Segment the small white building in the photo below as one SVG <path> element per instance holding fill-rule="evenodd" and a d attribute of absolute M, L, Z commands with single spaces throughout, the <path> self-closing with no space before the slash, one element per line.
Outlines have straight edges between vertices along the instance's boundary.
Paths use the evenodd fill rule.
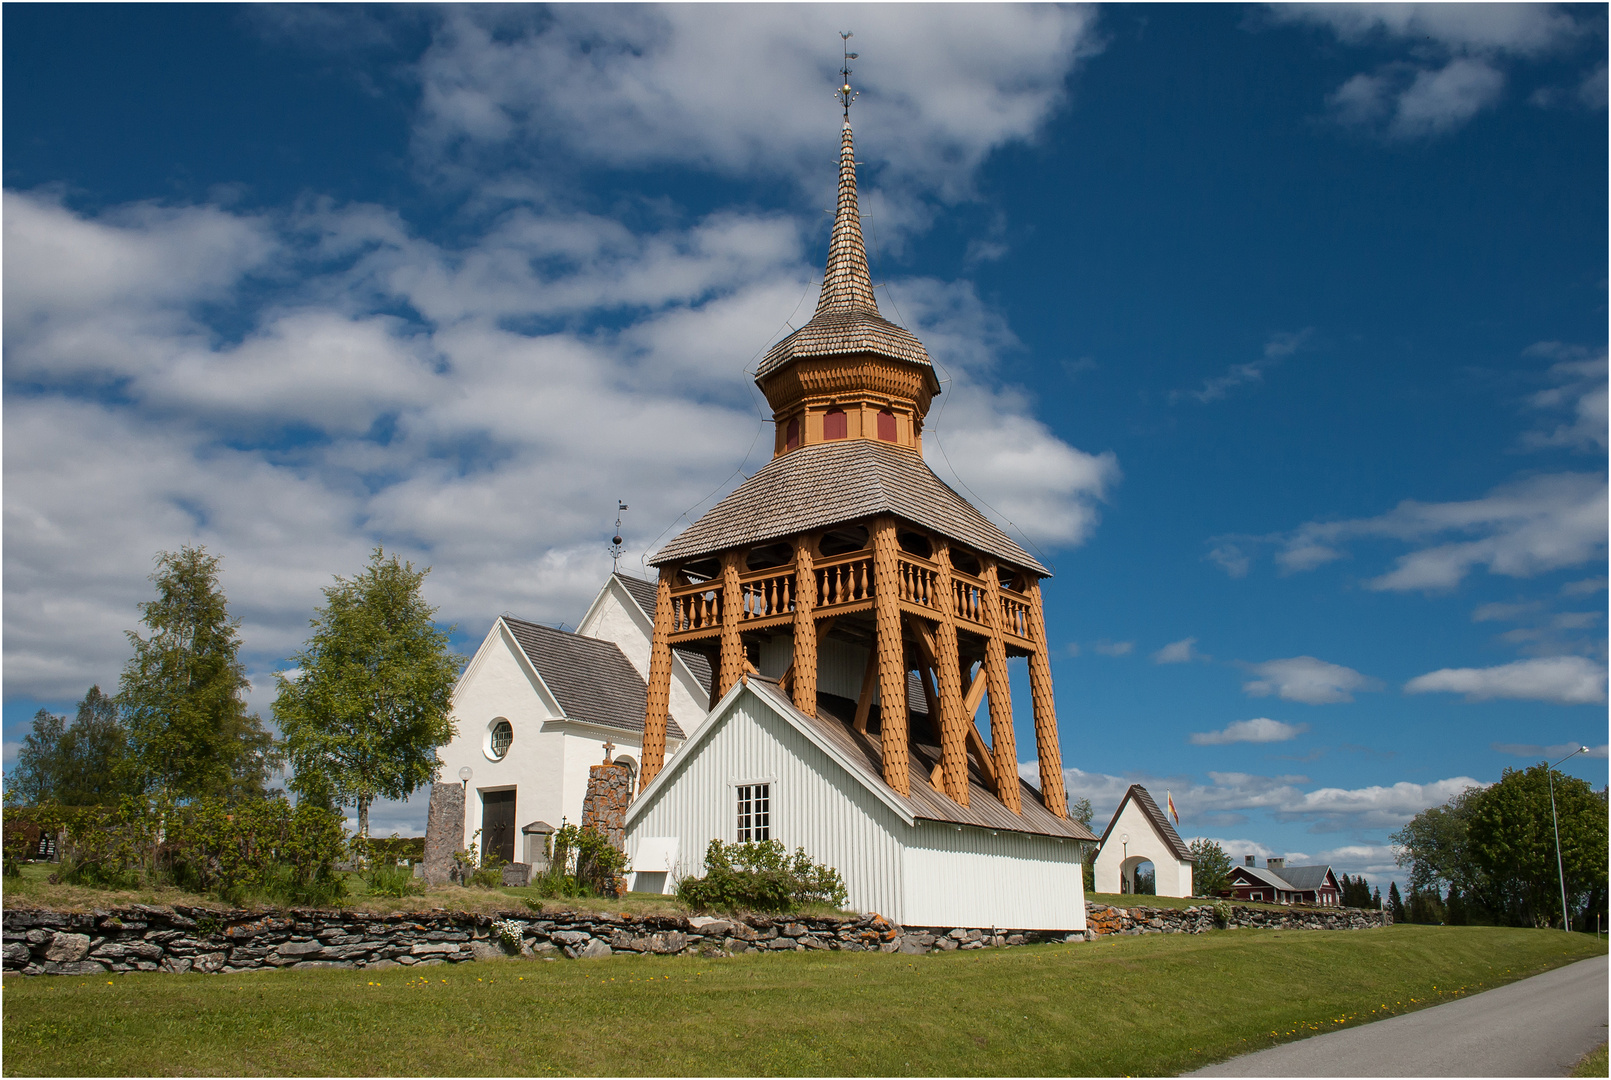
<path fill-rule="evenodd" d="M 1132 785 L 1125 794 L 1102 836 L 1094 865 L 1095 891 L 1099 893 L 1134 893 L 1136 868 L 1149 861 L 1154 866 L 1155 896 L 1192 897 L 1194 857 L 1144 786 Z"/>
<path fill-rule="evenodd" d="M 574 633 L 506 616 L 498 618 L 457 682 L 451 703 L 456 738 L 438 749 L 441 782 L 457 782 L 468 768 L 464 844 L 476 841 L 482 851 L 499 853 L 506 861 L 533 862 L 541 856 L 544 833 L 566 820 L 579 823 L 591 766 L 605 762 L 606 755 L 637 770 L 641 755 L 646 680 L 655 593 L 652 584 L 612 574 Z M 709 666 L 701 655 L 678 652 L 674 667 L 666 752 L 674 755 L 687 730 L 703 720 L 709 703 Z"/>
<path fill-rule="evenodd" d="M 626 816 L 626 844 L 640 891 L 657 883 L 670 892 L 680 876 L 704 874 L 703 857 L 710 841 L 778 840 L 790 850 L 802 846 L 815 861 L 837 868 L 847 885 L 851 909 L 880 914 L 904 925 L 1076 931 L 1086 929 L 1081 855 L 1092 836 L 1078 821 L 1060 818 L 1046 808 L 1035 788 L 1018 778 L 1023 814 L 1015 814 L 990 794 L 978 772 L 972 773 L 970 806 L 965 808 L 932 787 L 926 779 L 938 759 L 938 748 L 914 743 L 909 796 L 902 796 L 883 781 L 878 741 L 824 707 L 817 718 L 802 713 L 772 680 L 750 675 L 736 684 L 634 801 Z"/>

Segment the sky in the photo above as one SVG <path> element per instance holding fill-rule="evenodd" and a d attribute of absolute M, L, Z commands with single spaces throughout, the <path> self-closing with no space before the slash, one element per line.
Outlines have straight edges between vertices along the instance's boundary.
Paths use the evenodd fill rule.
<path fill-rule="evenodd" d="M 115 687 L 158 552 L 198 543 L 217 555 L 261 713 L 333 576 L 357 573 L 376 544 L 431 569 L 424 592 L 468 654 L 500 613 L 573 627 L 611 568 L 606 547 L 621 500 L 629 571 L 767 460 L 770 421 L 747 370 L 815 304 L 837 175 L 839 31 L 850 30 L 862 207 L 881 310 L 923 339 L 944 381 L 925 433 L 928 463 L 1056 571 L 1044 587 L 1067 787 L 1096 806 L 1098 831 L 1131 782 L 1175 799 L 1182 835 L 1385 880 L 1397 876 L 1388 835 L 1421 809 L 1582 743 L 1565 771 L 1606 786 L 1607 26 L 1604 6 L 587 6 L 548 7 L 7 5 L 4 10 L 4 741 L 7 766 L 39 707 L 67 713 L 91 684 Z M 424 795 L 375 810 L 376 831 L 423 832 Z M 1018 745 L 1033 753 L 1027 687 L 1018 686 Z"/>

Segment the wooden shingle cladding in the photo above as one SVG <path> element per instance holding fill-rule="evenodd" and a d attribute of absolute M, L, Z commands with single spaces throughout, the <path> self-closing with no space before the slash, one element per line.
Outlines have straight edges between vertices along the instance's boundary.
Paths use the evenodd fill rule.
<path fill-rule="evenodd" d="M 685 562 L 737 547 L 750 547 L 887 513 L 1043 578 L 1051 573 L 942 480 L 916 455 L 874 441 L 851 440 L 807 446 L 772 460 L 648 560 L 653 567 Z"/>
<path fill-rule="evenodd" d="M 643 734 L 647 701 L 645 681 L 613 642 L 599 640 L 503 615 L 502 622 L 569 718 L 638 735 Z M 680 741 L 685 735 L 674 719 L 668 719 L 666 735 Z"/>

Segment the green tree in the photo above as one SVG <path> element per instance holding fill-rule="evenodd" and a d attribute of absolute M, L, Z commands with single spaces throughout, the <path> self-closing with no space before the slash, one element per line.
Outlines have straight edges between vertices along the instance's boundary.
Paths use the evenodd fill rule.
<path fill-rule="evenodd" d="M 1412 888 L 1476 887 L 1479 869 L 1471 860 L 1468 848 L 1468 829 L 1472 812 L 1485 789 L 1470 786 L 1446 804 L 1425 809 L 1390 837 L 1398 865 L 1409 868 L 1409 883 Z"/>
<path fill-rule="evenodd" d="M 1390 883 L 1387 901 L 1387 907 L 1391 912 L 1394 923 L 1400 923 L 1406 921 L 1406 911 L 1397 888 L 1396 881 Z"/>
<path fill-rule="evenodd" d="M 1081 797 L 1070 808 L 1069 813 L 1072 818 L 1089 828 L 1095 812 L 1089 798 Z"/>
<path fill-rule="evenodd" d="M 5 795 L 8 803 L 34 805 L 57 800 L 64 784 L 68 769 L 66 749 L 67 731 L 67 718 L 42 708 L 35 713 L 30 732 L 25 736 L 19 748 L 16 761 L 7 779 Z"/>
<path fill-rule="evenodd" d="M 120 769 L 121 779 L 137 790 L 155 791 L 177 798 L 215 797 L 230 798 L 264 794 L 269 776 L 284 762 L 271 733 L 264 730 L 257 715 L 247 712 L 243 694 L 250 687 L 239 659 L 238 621 L 229 619 L 226 598 L 218 582 L 220 559 L 202 548 L 185 546 L 178 552 L 160 552 L 153 577 L 158 597 L 139 606 L 150 637 L 127 633 L 135 652 L 122 673 L 118 700 L 127 723 L 129 752 Z"/>
<path fill-rule="evenodd" d="M 1215 896 L 1229 887 L 1229 874 L 1232 867 L 1230 858 L 1216 841 L 1204 838 L 1199 838 L 1192 841 L 1189 847 L 1195 859 L 1193 874 L 1194 892 L 1200 896 Z"/>
<path fill-rule="evenodd" d="M 1562 872 L 1569 910 L 1580 910 L 1596 889 L 1604 889 L 1607 879 L 1606 855 L 1608 835 L 1605 801 L 1587 782 L 1555 771 L 1543 762 L 1525 770 L 1505 769 L 1499 782 L 1479 793 L 1469 810 L 1467 825 L 1468 858 L 1476 870 L 1475 892 L 1482 905 L 1513 924 L 1543 927 L 1554 924 L 1561 918 Z M 1555 808 L 1559 823 L 1560 867 L 1558 872 L 1550 789 L 1552 777 Z"/>
<path fill-rule="evenodd" d="M 367 568 L 353 579 L 340 578 L 323 591 L 327 602 L 310 622 L 314 632 L 294 659 L 297 671 L 277 673 L 278 693 L 273 712 L 284 735 L 295 775 L 290 786 L 302 796 L 358 806 L 358 835 L 367 837 L 369 808 L 375 798 L 403 798 L 435 778 L 439 765 L 434 751 L 455 735 L 449 712 L 451 691 L 464 658 L 448 650 L 448 634 L 434 626 L 435 610 L 420 597 L 420 586 L 430 569 L 417 570 L 376 548 Z"/>

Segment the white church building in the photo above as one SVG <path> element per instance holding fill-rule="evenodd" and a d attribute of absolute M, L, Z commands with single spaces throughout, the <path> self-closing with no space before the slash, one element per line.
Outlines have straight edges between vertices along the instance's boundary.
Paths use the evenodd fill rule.
<path fill-rule="evenodd" d="M 565 820 L 579 824 L 591 766 L 603 763 L 606 755 L 639 771 L 647 675 L 655 596 L 652 584 L 620 574 L 611 574 L 574 633 L 504 615 L 496 620 L 460 677 L 451 699 L 456 738 L 438 749 L 442 781 L 466 783 L 465 844 L 475 840 L 483 852 L 497 853 L 509 862 L 535 862 L 542 853 L 543 836 Z M 700 654 L 677 652 L 674 662 L 667 750 L 673 754 L 685 735 L 705 718 L 709 703 L 710 666 Z"/>
<path fill-rule="evenodd" d="M 1134 893 L 1136 889 L 1136 872 L 1143 864 L 1150 863 L 1154 867 L 1155 896 L 1188 897 L 1194 895 L 1193 872 L 1195 861 L 1190 851 L 1148 791 L 1142 785 L 1130 785 L 1103 834 L 1093 866 L 1095 891 L 1099 893 Z"/>

